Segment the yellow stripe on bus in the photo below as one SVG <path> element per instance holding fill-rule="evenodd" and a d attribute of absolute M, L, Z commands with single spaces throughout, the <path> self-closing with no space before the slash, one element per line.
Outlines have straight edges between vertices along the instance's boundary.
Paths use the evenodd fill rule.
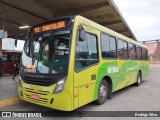
<path fill-rule="evenodd" d="M 2 107 L 14 104 L 21 102 L 20 101 L 19 97 L 12 97 L 14 98 L 3 99 L 5 100 L 0 100 L 0 107 Z"/>

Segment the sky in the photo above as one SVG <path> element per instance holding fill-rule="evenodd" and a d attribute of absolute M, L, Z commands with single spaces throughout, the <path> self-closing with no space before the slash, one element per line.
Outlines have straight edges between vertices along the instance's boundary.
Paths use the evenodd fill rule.
<path fill-rule="evenodd" d="M 128 24 L 134 34 L 138 40 L 139 41 L 157 40 L 160 39 L 160 0 L 114 0 L 114 1 L 121 13 L 124 18 Z"/>

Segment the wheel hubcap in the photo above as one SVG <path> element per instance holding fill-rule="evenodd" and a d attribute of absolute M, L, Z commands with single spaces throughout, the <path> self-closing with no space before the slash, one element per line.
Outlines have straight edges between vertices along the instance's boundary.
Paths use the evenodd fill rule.
<path fill-rule="evenodd" d="M 106 95 L 106 86 L 102 85 L 101 84 L 100 91 L 100 95 L 101 97 L 105 97 Z"/>
<path fill-rule="evenodd" d="M 138 82 L 140 85 L 141 80 L 139 75 L 138 78 Z"/>

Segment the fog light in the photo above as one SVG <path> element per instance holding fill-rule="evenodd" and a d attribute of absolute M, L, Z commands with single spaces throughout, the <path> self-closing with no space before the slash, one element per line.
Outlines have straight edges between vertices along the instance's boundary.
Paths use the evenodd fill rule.
<path fill-rule="evenodd" d="M 52 104 L 54 100 L 54 98 L 52 98 L 50 102 L 50 104 Z"/>

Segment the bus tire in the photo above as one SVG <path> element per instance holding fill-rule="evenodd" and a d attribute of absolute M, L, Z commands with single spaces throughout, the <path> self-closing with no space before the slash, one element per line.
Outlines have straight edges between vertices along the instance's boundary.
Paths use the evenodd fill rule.
<path fill-rule="evenodd" d="M 136 86 L 140 86 L 142 79 L 141 74 L 142 73 L 138 72 L 137 77 L 137 82 L 135 84 Z"/>
<path fill-rule="evenodd" d="M 98 100 L 97 98 L 96 102 L 98 105 L 104 104 L 107 98 L 108 94 L 108 85 L 106 80 L 104 79 L 102 80 L 101 80 L 98 91 Z"/>

